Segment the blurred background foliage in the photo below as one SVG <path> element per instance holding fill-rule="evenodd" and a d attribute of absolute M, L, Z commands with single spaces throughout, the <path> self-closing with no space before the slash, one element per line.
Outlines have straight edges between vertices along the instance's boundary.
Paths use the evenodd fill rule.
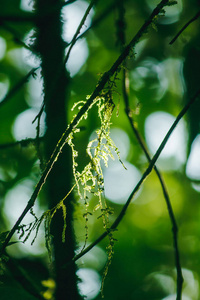
<path fill-rule="evenodd" d="M 36 124 L 31 124 L 42 106 L 42 83 L 40 68 L 36 70 L 17 91 L 7 98 L 9 91 L 21 82 L 32 69 L 39 66 L 39 59 L 22 45 L 31 46 L 34 26 L 32 7 L 33 1 L 25 0 L 13 0 L 1 1 L 0 8 L 0 221 L 1 231 L 8 231 L 17 219 L 25 206 L 41 173 L 37 150 L 37 146 L 32 139 L 36 136 Z M 199 19 L 191 24 L 172 45 L 168 44 L 177 33 L 200 9 L 198 0 L 178 0 L 178 4 L 166 9 L 166 15 L 159 17 L 157 25 L 149 30 L 139 42 L 126 62 L 129 81 L 129 101 L 138 130 L 143 136 L 152 155 L 154 154 L 166 132 L 183 106 L 199 87 L 200 54 Z M 175 299 L 176 287 L 176 277 L 171 224 L 159 181 L 156 174 L 152 172 L 133 201 L 114 235 L 117 240 L 114 249 L 115 253 L 106 278 L 104 288 L 105 299 L 134 299 L 138 300 L 153 299 Z M 200 194 L 200 168 L 199 101 L 197 101 L 177 127 L 160 157 L 157 164 L 163 175 L 167 186 L 179 230 L 179 249 L 184 279 L 183 290 L 183 299 L 196 300 L 200 298 L 199 290 L 200 280 Z M 81 36 L 71 54 L 68 67 L 71 77 L 71 95 L 69 107 L 75 102 L 85 99 L 94 89 L 100 76 L 111 67 L 121 51 L 116 26 L 119 10 L 117 1 L 99 1 L 88 17 Z M 121 82 L 122 76 L 119 72 L 114 93 L 115 111 L 112 118 L 111 134 L 121 154 L 121 158 L 128 170 L 124 170 L 118 160 L 109 162 L 108 169 L 104 168 L 105 182 L 105 197 L 115 213 L 110 217 L 113 222 L 148 164 L 131 128 L 126 115 Z M 2 263 L 0 294 L 1 299 L 36 299 L 23 289 L 23 282 L 19 279 L 21 272 L 31 279 L 37 290 L 43 290 L 46 299 L 50 299 L 54 284 L 51 279 L 52 272 L 45 247 L 43 226 L 41 228 L 38 237 L 31 247 L 31 238 L 24 244 L 20 242 L 8 248 L 8 254 L 16 260 L 10 260 L 6 266 Z M 109 241 L 106 239 L 77 261 L 79 269 L 78 274 L 82 280 L 80 289 L 87 299 L 101 299 L 100 289 L 101 279 L 106 261 L 106 247 Z M 124 0 L 126 28 L 125 32 L 127 44 L 159 2 L 154 0 Z M 89 140 L 100 124 L 97 112 L 94 107 L 81 125 L 81 129 L 74 141 L 79 154 L 78 160 L 80 171 L 88 160 L 85 149 Z M 88 5 L 86 1 L 78 0 L 63 7 L 63 39 L 69 43 L 84 12 Z M 83 205 L 75 191 L 76 204 L 75 225 L 78 247 L 82 248 L 85 238 L 85 226 Z M 89 219 L 89 243 L 95 240 L 103 231 L 102 223 L 95 213 Z M 34 208 L 36 215 L 40 216 L 48 206 L 44 188 Z M 41 121 L 41 137 L 45 132 L 44 115 Z M 89 210 L 96 204 L 96 198 L 91 196 Z M 33 216 L 28 215 L 23 222 L 27 224 L 32 221 Z M 65 112 L 72 118 L 74 112 Z M 14 240 L 18 240 L 17 234 Z"/>

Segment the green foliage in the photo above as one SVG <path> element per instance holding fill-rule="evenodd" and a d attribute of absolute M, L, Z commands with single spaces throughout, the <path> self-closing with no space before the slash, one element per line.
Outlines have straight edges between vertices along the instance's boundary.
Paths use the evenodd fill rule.
<path fill-rule="evenodd" d="M 102 219 L 104 229 L 108 232 L 109 244 L 107 247 L 108 261 L 105 268 L 102 281 L 102 294 L 103 292 L 103 284 L 108 271 L 108 266 L 110 265 L 114 251 L 113 250 L 115 240 L 109 224 L 109 216 L 113 213 L 112 209 L 108 207 L 103 195 L 104 191 L 104 179 L 103 175 L 102 164 L 107 168 L 109 159 L 114 160 L 114 153 L 116 154 L 120 162 L 123 164 L 120 158 L 119 151 L 112 139 L 111 140 L 110 133 L 111 119 L 115 105 L 114 106 L 111 85 L 106 91 L 102 91 L 101 95 L 94 100 L 93 105 L 97 105 L 98 115 L 100 122 L 100 128 L 95 131 L 96 137 L 89 142 L 86 149 L 87 154 L 90 159 L 89 163 L 84 167 L 82 171 L 78 171 L 78 163 L 75 161 L 78 156 L 78 151 L 76 151 L 73 141 L 74 134 L 80 131 L 78 128 L 69 136 L 68 143 L 72 150 L 73 170 L 74 177 L 79 197 L 84 200 L 85 210 L 83 216 L 85 219 L 85 240 L 83 248 L 85 247 L 88 239 L 88 218 L 93 214 L 87 210 L 89 205 L 88 199 L 92 193 L 98 199 L 98 203 L 93 207 L 93 211 L 101 210 L 98 219 Z M 72 111 L 77 105 L 80 111 L 81 107 L 80 104 L 85 103 L 81 101 L 77 103 L 73 106 Z M 83 117 L 87 118 L 88 111 Z"/>
<path fill-rule="evenodd" d="M 96 135 L 97 137 L 90 141 L 87 146 L 86 151 L 90 159 L 89 163 L 84 167 L 82 171 L 78 171 L 78 164 L 75 159 L 78 157 L 78 153 L 73 142 L 74 134 L 81 131 L 77 127 L 70 135 L 68 139 L 68 145 L 72 148 L 73 170 L 74 177 L 80 198 L 85 200 L 86 208 L 87 206 L 87 202 L 88 194 L 92 193 L 99 198 L 99 202 L 94 209 L 95 210 L 99 209 L 103 210 L 106 206 L 106 204 L 102 202 L 102 194 L 104 190 L 104 183 L 102 167 L 102 162 L 106 168 L 108 166 L 108 162 L 109 158 L 114 159 L 114 153 L 116 153 L 120 161 L 119 151 L 110 136 L 111 117 L 115 106 L 112 99 L 112 92 L 110 88 L 105 92 L 103 91 L 101 95 L 94 100 L 93 105 L 95 104 L 98 109 L 98 114 L 100 121 L 100 128 L 96 130 Z M 83 106 L 78 106 L 82 103 L 86 103 L 81 101 L 77 103 L 73 106 L 72 111 L 77 105 L 79 110 Z M 88 111 L 86 112 L 83 118 L 87 118 Z"/>

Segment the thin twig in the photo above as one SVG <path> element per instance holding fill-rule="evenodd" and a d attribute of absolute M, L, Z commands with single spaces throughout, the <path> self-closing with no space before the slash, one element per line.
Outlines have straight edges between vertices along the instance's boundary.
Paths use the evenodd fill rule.
<path fill-rule="evenodd" d="M 69 135 L 78 125 L 82 117 L 85 113 L 92 105 L 96 97 L 98 97 L 100 93 L 110 79 L 118 70 L 120 66 L 129 54 L 132 49 L 147 30 L 156 16 L 159 14 L 163 7 L 167 5 L 168 0 L 162 0 L 153 11 L 149 18 L 147 20 L 142 26 L 137 33 L 130 42 L 112 66 L 109 71 L 104 73 L 100 80 L 95 89 L 87 101 L 82 107 L 78 113 L 61 137 L 56 146 L 49 160 L 43 173 L 34 190 L 32 195 L 27 204 L 24 210 L 7 236 L 3 245 L 2 246 L 1 253 L 7 245 L 23 219 L 28 212 L 33 206 L 35 202 L 37 197 L 46 181 L 47 178 L 59 156 L 63 148 L 67 142 Z M 115 229 L 116 228 L 121 218 L 125 212 L 132 198 L 132 193 L 129 200 L 128 200 L 121 213 L 113 225 Z M 147 170 L 147 174 L 145 174 L 145 178 L 150 172 L 153 167 L 154 161 Z M 140 182 L 136 190 L 138 190 L 142 182 Z M 154 157 L 156 161 L 159 154 Z M 163 150 L 161 148 L 160 152 Z"/>
<path fill-rule="evenodd" d="M 177 39 L 181 34 L 189 25 L 200 17 L 200 10 L 194 17 L 187 22 L 177 34 L 170 42 L 169 44 L 172 45 Z"/>
<path fill-rule="evenodd" d="M 12 258 L 7 252 L 6 255 L 8 258 L 8 262 L 7 260 L 6 265 L 10 271 L 11 274 L 16 281 L 21 285 L 23 289 L 29 293 L 29 294 L 34 296 L 37 299 L 43 300 L 45 299 L 41 294 L 41 292 L 42 284 L 41 287 L 37 284 L 34 283 L 31 277 L 31 274 L 28 274 L 18 262 L 17 260 Z"/>
<path fill-rule="evenodd" d="M 180 257 L 178 245 L 178 228 L 173 210 L 170 200 L 166 185 L 162 176 L 156 165 L 155 164 L 154 169 L 160 182 L 165 200 L 167 207 L 168 212 L 172 225 L 172 229 L 173 239 L 174 249 L 175 261 L 177 273 L 177 300 L 181 300 L 182 289 L 183 279 L 180 261 Z M 125 106 L 125 111 L 130 124 L 139 144 L 146 156 L 150 164 L 151 162 L 151 158 L 148 150 L 142 137 L 136 127 L 133 118 L 129 104 L 129 97 L 128 97 L 126 84 L 127 80 L 126 72 L 127 72 L 124 68 L 123 71 L 122 87 Z"/>
<path fill-rule="evenodd" d="M 94 28 L 104 19 L 112 12 L 114 8 L 117 4 L 117 1 L 114 1 L 114 2 L 107 6 L 103 12 L 97 17 L 93 19 L 91 26 L 87 28 L 84 32 L 77 37 L 77 40 L 83 37 L 84 37 L 85 34 L 89 31 Z M 128 1 L 126 0 L 125 0 L 123 1 Z"/>
<path fill-rule="evenodd" d="M 179 122 L 189 109 L 190 107 L 195 101 L 200 94 L 200 89 L 199 89 L 196 94 L 192 97 L 180 112 L 176 119 L 168 131 L 164 138 L 155 154 L 151 160 L 148 167 L 143 174 L 141 178 L 135 187 L 130 195 L 118 216 L 110 228 L 112 230 L 116 230 L 119 224 L 123 218 L 125 214 L 128 207 L 136 193 L 139 189 L 143 183 L 144 181 L 151 172 L 162 151 L 164 148 L 170 136 Z M 82 257 L 83 256 L 88 252 L 108 235 L 108 232 L 105 231 L 102 235 L 97 238 L 97 239 L 81 252 L 74 257 L 73 260 L 75 261 Z"/>
<path fill-rule="evenodd" d="M 105 10 L 98 15 L 98 16 L 93 19 L 91 24 L 84 32 L 77 36 L 76 41 L 82 38 L 92 29 L 93 29 L 104 19 L 112 12 L 113 12 L 113 9 L 118 5 L 117 1 L 114 1 L 114 2 L 107 6 L 106 6 Z M 70 46 L 73 40 L 73 39 L 68 43 L 67 43 L 66 47 Z M 123 0 L 126 1 L 128 0 Z"/>
<path fill-rule="evenodd" d="M 78 0 L 69 0 L 65 2 L 62 4 L 63 7 L 67 5 L 71 4 L 77 1 Z"/>
<path fill-rule="evenodd" d="M 35 144 L 36 140 L 35 138 L 26 138 L 28 139 L 24 139 L 19 141 L 3 144 L 0 144 L 0 150 L 14 147 L 20 145 L 21 147 L 25 147 L 30 144 L 33 143 L 31 144 Z M 39 137 L 39 140 L 42 141 L 43 137 Z"/>
<path fill-rule="evenodd" d="M 95 4 L 96 4 L 98 0 L 92 0 L 85 12 L 85 13 L 75 33 L 70 44 L 70 46 L 68 50 L 67 54 L 64 61 L 64 65 L 66 64 L 70 55 L 71 51 L 77 40 L 78 34 L 79 36 L 80 31 L 84 24 L 88 15 L 89 15 L 90 11 L 94 5 Z"/>
<path fill-rule="evenodd" d="M 36 71 L 39 67 L 31 69 L 31 71 L 27 74 L 12 88 L 11 89 L 7 94 L 2 100 L 0 103 L 0 107 L 6 103 L 22 86 L 27 82 L 30 76 L 34 76 L 34 75 Z"/>
<path fill-rule="evenodd" d="M 39 159 L 40 163 L 40 169 L 43 170 L 44 170 L 44 164 L 45 166 L 44 159 L 40 146 L 40 124 L 42 113 L 41 111 L 41 114 L 38 116 L 37 114 L 37 119 L 36 134 L 35 144 L 37 155 Z"/>
<path fill-rule="evenodd" d="M 0 13 L 0 24 L 1 26 L 1 22 L 7 21 L 12 22 L 33 22 L 37 20 L 37 16 L 30 12 L 24 12 L 17 15 L 11 15 L 13 14 L 5 15 L 1 15 Z"/>
<path fill-rule="evenodd" d="M 21 40 L 18 36 L 19 35 L 17 31 L 9 25 L 7 23 L 3 22 L 2 22 L 1 26 L 7 31 L 11 33 L 13 35 L 13 39 L 16 43 L 20 45 L 26 49 L 37 55 L 36 51 L 31 47 L 29 46 Z"/>

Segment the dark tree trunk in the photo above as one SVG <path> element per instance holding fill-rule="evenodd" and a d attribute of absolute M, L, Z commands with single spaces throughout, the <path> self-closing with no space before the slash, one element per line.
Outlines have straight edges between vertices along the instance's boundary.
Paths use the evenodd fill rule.
<path fill-rule="evenodd" d="M 44 81 L 44 100 L 46 116 L 46 127 L 47 125 L 45 144 L 46 159 L 48 160 L 54 148 L 65 129 L 67 125 L 66 112 L 67 99 L 69 94 L 69 84 L 70 79 L 68 74 L 63 67 L 64 57 L 64 44 L 61 36 L 62 32 L 61 12 L 59 6 L 62 3 L 58 0 L 36 0 L 35 7 L 37 15 L 41 17 L 37 22 L 37 33 L 35 46 L 41 58 L 42 74 Z M 81 299 L 78 293 L 77 288 L 76 267 L 74 263 L 67 264 L 74 257 L 75 245 L 75 238 L 73 228 L 73 200 L 71 196 L 66 200 L 67 220 L 66 238 L 64 243 L 62 240 L 63 220 L 63 216 L 61 211 L 57 211 L 52 221 L 51 233 L 53 236 L 53 251 L 54 267 L 56 286 L 55 300 L 60 300 Z M 72 175 L 71 166 L 71 152 L 69 148 L 65 147 L 54 166 L 47 180 L 47 195 L 50 208 L 54 207 L 67 193 L 70 189 Z M 53 5 L 56 8 L 52 9 Z"/>

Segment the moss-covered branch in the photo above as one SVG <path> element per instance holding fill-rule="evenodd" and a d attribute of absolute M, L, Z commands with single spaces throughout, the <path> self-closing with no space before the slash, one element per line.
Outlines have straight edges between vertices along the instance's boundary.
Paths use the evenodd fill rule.
<path fill-rule="evenodd" d="M 27 213 L 33 206 L 37 197 L 41 190 L 54 165 L 62 151 L 67 141 L 69 135 L 78 125 L 83 116 L 91 106 L 96 97 L 98 97 L 105 86 L 113 75 L 116 73 L 123 62 L 140 39 L 144 33 L 146 33 L 149 27 L 155 20 L 156 16 L 158 16 L 160 12 L 162 12 L 163 8 L 171 2 L 168 0 L 162 0 L 153 11 L 147 20 L 141 27 L 137 33 L 130 42 L 124 49 L 121 54 L 112 66 L 108 71 L 104 73 L 92 94 L 86 102 L 62 135 L 57 144 L 38 183 L 33 193 L 24 210 L 9 233 L 3 245 L 2 250 L 6 247 L 21 222 Z M 127 208 L 131 199 L 128 202 L 127 207 L 125 206 L 124 208 L 125 212 Z M 118 222 L 116 219 L 116 223 L 118 226 Z"/>

